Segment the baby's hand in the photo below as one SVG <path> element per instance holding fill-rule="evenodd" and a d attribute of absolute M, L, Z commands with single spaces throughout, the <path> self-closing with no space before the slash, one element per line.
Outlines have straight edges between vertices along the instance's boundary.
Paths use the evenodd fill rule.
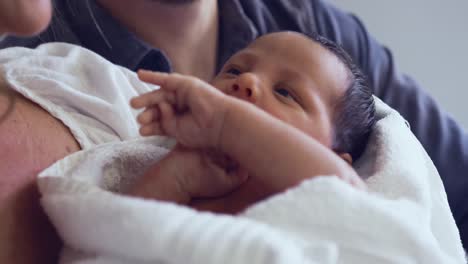
<path fill-rule="evenodd" d="M 247 172 L 236 165 L 223 155 L 206 151 L 188 149 L 178 145 L 164 158 L 150 168 L 131 188 L 127 193 L 136 196 L 174 202 L 181 204 L 189 204 L 192 198 L 206 198 L 223 196 L 232 191 L 242 184 L 248 177 Z"/>
<path fill-rule="evenodd" d="M 226 109 L 225 104 L 227 96 L 209 84 L 197 78 L 175 74 L 171 74 L 143 71 L 138 71 L 139 78 L 143 81 L 158 85 L 162 88 L 137 97 L 131 100 L 131 106 L 135 108 L 146 108 L 137 118 L 138 121 L 141 125 L 140 133 L 143 135 L 160 135 L 174 137 L 178 142 L 184 146 L 192 148 L 216 148 L 219 142 L 220 134 L 222 130 L 223 122 Z"/>

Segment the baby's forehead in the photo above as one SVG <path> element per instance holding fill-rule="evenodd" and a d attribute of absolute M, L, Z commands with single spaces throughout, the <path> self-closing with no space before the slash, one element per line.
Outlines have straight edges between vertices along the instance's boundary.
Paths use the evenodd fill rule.
<path fill-rule="evenodd" d="M 243 50 L 239 52 L 247 51 L 257 53 L 257 55 L 263 58 L 267 57 L 291 64 L 297 63 L 299 65 L 319 67 L 322 62 L 326 61 L 330 64 L 332 63 L 336 64 L 335 67 L 341 67 L 345 66 L 335 53 L 331 51 L 315 40 L 303 34 L 295 32 L 279 32 L 275 33 L 272 33 L 259 37 Z"/>
<path fill-rule="evenodd" d="M 278 67 L 286 67 L 300 73 L 311 74 L 318 73 L 323 74 L 327 77 L 335 79 L 341 75 L 333 76 L 335 72 L 345 72 L 346 77 L 349 72 L 348 68 L 342 60 L 333 52 L 315 40 L 305 35 L 294 32 L 278 32 L 265 35 L 260 37 L 239 53 L 250 53 L 258 57 L 259 60 L 266 60 L 272 63 Z"/>
<path fill-rule="evenodd" d="M 257 38 L 249 45 L 245 48 L 273 49 L 276 50 L 281 50 L 298 51 L 302 51 L 306 50 L 311 49 L 317 50 L 317 52 L 327 52 L 327 50 L 314 40 L 303 34 L 295 32 L 286 31 L 284 32 L 278 32 L 266 34 L 261 36 Z"/>

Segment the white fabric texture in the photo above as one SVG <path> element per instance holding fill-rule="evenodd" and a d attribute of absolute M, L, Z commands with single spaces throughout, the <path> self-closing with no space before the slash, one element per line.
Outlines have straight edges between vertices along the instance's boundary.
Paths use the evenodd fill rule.
<path fill-rule="evenodd" d="M 139 137 L 138 128 L 135 117 L 138 112 L 129 107 L 129 101 L 131 97 L 156 89 L 156 87 L 139 81 L 136 74 L 122 67 L 116 66 L 93 52 L 73 45 L 62 43 L 48 43 L 40 46 L 35 50 L 19 47 L 0 50 L 0 79 L 4 79 L 8 86 L 39 105 L 65 124 L 70 130 L 80 145 L 82 149 L 87 149 L 95 145 L 102 143 Z"/>
<path fill-rule="evenodd" d="M 434 166 L 399 114 L 377 100 L 379 120 L 375 127 L 365 154 L 355 165 L 358 172 L 367 178 L 369 192 L 357 191 L 336 177 L 324 176 L 307 180 L 297 187 L 255 204 L 237 217 L 198 212 L 189 208 L 163 202 L 128 197 L 115 193 L 139 176 L 149 164 L 157 160 L 168 151 L 158 146 L 160 138 L 137 139 L 132 141 L 105 144 L 67 157 L 41 173 L 39 180 L 43 206 L 67 245 L 61 263 L 465 263 L 464 253 L 456 226 L 450 211 L 442 183 Z"/>
<path fill-rule="evenodd" d="M 135 118 L 136 112 L 128 106 L 128 98 L 156 88 L 138 81 L 134 73 L 110 63 L 90 51 L 66 44 L 45 44 L 34 50 L 15 48 L 0 51 L 0 77 L 14 89 L 41 106 L 68 126 L 84 150 L 62 159 L 41 173 L 38 181 L 44 209 L 57 229 L 65 245 L 60 263 L 338 263 L 465 263 L 464 255 L 457 229 L 449 208 L 441 180 L 434 166 L 399 114 L 377 100 L 379 119 L 363 158 L 355 163 L 356 170 L 366 179 L 370 192 L 357 191 L 333 176 L 324 176 L 304 181 L 301 185 L 253 205 L 240 215 L 232 216 L 204 213 L 173 204 L 124 196 L 117 193 L 141 175 L 142 171 L 166 153 L 170 142 L 163 138 L 139 138 Z"/>

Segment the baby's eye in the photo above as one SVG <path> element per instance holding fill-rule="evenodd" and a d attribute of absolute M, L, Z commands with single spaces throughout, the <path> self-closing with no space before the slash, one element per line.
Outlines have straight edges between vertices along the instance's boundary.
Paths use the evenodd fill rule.
<path fill-rule="evenodd" d="M 228 68 L 225 72 L 229 74 L 236 75 L 240 75 L 241 73 L 242 72 L 238 69 L 233 67 L 229 67 L 231 68 Z"/>
<path fill-rule="evenodd" d="M 275 93 L 279 94 L 280 96 L 294 100 L 296 99 L 294 97 L 287 89 L 283 88 L 276 88 L 275 91 Z"/>

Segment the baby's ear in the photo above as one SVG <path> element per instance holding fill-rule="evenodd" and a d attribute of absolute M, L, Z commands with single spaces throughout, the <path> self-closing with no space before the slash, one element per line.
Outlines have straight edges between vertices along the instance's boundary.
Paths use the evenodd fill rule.
<path fill-rule="evenodd" d="M 338 153 L 339 156 L 350 165 L 354 164 L 353 163 L 353 160 L 351 155 L 348 153 Z"/>

